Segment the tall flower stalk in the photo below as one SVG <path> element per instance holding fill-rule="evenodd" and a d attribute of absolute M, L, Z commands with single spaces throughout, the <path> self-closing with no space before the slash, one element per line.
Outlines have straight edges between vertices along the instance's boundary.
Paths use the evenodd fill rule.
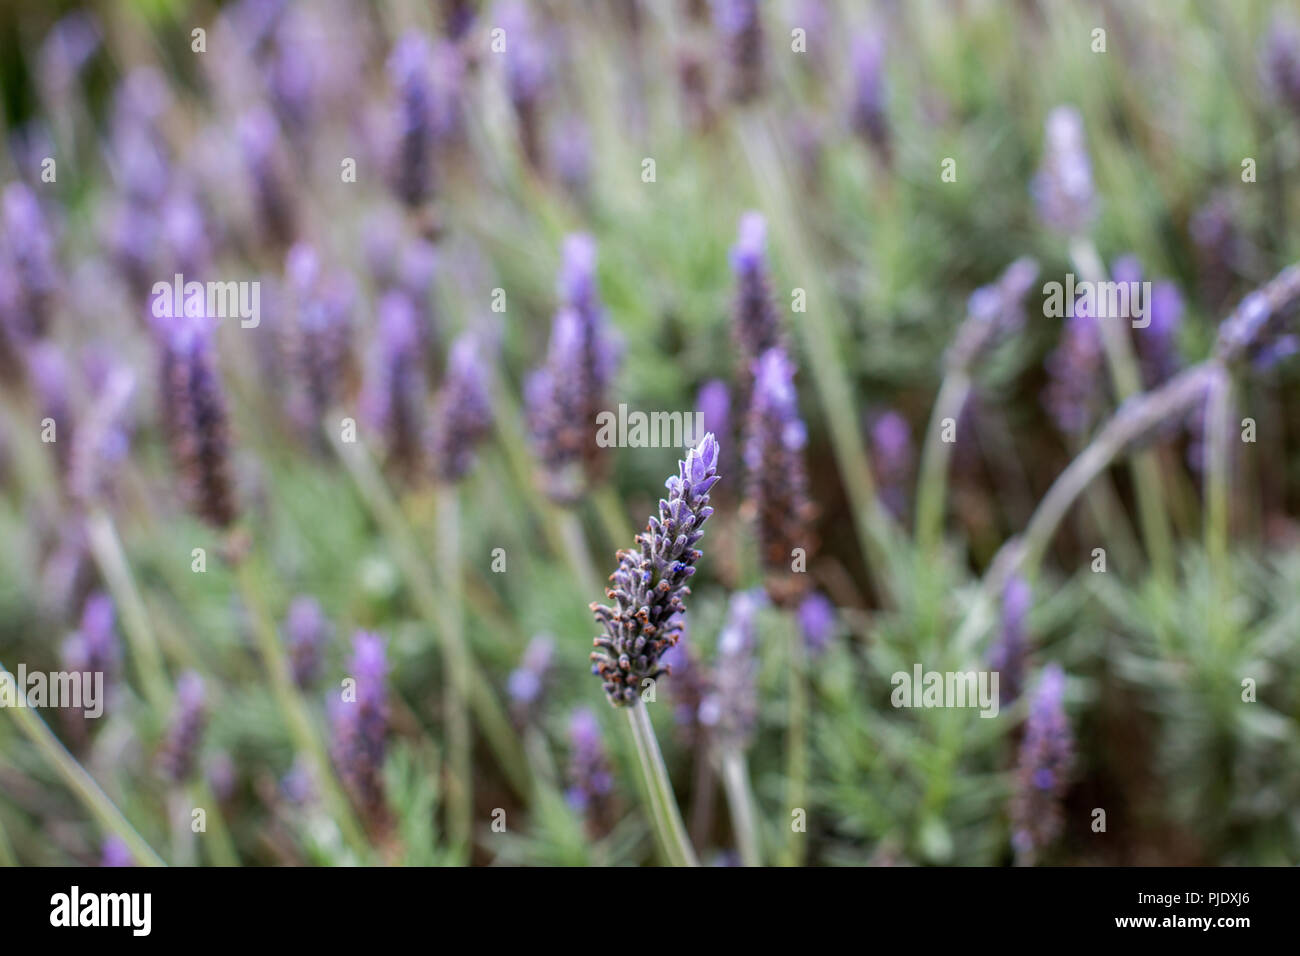
<path fill-rule="evenodd" d="M 590 605 L 604 632 L 595 638 L 591 672 L 600 678 L 610 703 L 624 710 L 630 721 L 661 847 L 672 865 L 695 865 L 695 860 L 640 693 L 668 671 L 660 661 L 665 651 L 676 644 L 683 627 L 684 597 L 690 594 L 689 581 L 702 554 L 695 546 L 703 535 L 703 526 L 714 511 L 709 505 L 709 491 L 717 481 L 718 444 L 711 432 L 680 462 L 678 474 L 667 479 L 668 497 L 659 501 L 659 514 L 650 518 L 645 532 L 636 536 L 636 548 L 618 551 L 618 564 L 606 593 L 613 606 Z"/>

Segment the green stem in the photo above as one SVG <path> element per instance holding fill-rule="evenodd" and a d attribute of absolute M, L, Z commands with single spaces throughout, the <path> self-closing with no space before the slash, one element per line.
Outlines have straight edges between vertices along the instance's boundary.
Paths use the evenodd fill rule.
<path fill-rule="evenodd" d="M 293 681 L 285 655 L 282 651 L 275 627 L 266 609 L 252 558 L 249 554 L 235 568 L 241 594 L 251 616 L 258 649 L 264 668 L 271 680 L 273 692 L 298 751 L 307 757 L 327 810 L 339 826 L 344 838 L 364 860 L 369 854 L 369 845 L 349 802 L 342 790 L 329 760 L 324 744 L 314 729 L 309 709 Z"/>
<path fill-rule="evenodd" d="M 742 864 L 747 867 L 761 866 L 760 842 L 757 831 L 757 821 L 745 754 L 739 748 L 728 748 L 721 753 L 722 775 Z"/>
<path fill-rule="evenodd" d="M 0 867 L 15 867 L 19 865 L 16 854 L 10 841 L 1 817 L 0 820 Z"/>
<path fill-rule="evenodd" d="M 635 534 L 616 492 L 607 484 L 603 484 L 593 491 L 592 496 L 595 507 L 609 544 L 614 551 L 631 546 Z"/>
<path fill-rule="evenodd" d="M 640 700 L 621 709 L 626 713 L 635 744 L 657 837 L 666 861 L 673 866 L 698 866 L 698 862 L 686 833 L 657 740 L 645 706 Z"/>
<path fill-rule="evenodd" d="M 443 485 L 438 488 L 438 518 L 437 549 L 442 587 L 442 607 L 447 627 L 443 636 L 448 653 L 444 661 L 446 721 L 451 770 L 447 802 L 448 838 L 461 863 L 468 863 L 472 853 L 472 770 L 470 725 L 466 702 L 470 694 L 469 655 L 464 641 L 460 577 L 459 509 L 458 490 L 455 485 Z"/>
<path fill-rule="evenodd" d="M 1158 460 L 1153 451 L 1145 450 L 1133 456 L 1132 468 L 1137 494 L 1140 520 L 1154 571 L 1158 579 L 1168 583 L 1173 581 L 1173 559 L 1168 515 L 1165 506 Z M 1097 319 L 1108 364 L 1120 403 L 1142 393 L 1141 375 L 1128 333 L 1120 324 L 1121 317 L 1103 316 Z M 1071 242 L 1071 255 L 1076 267 L 1087 281 L 1096 283 L 1106 281 L 1106 272 L 1095 246 L 1090 239 L 1077 238 Z"/>
<path fill-rule="evenodd" d="M 118 607 L 136 668 L 148 701 L 156 714 L 168 713 L 170 696 L 159 643 L 112 519 L 104 510 L 96 508 L 88 515 L 86 524 L 89 541 L 96 563 L 108 586 Z"/>
<path fill-rule="evenodd" d="M 103 829 L 116 835 L 126 844 L 137 862 L 151 866 L 165 866 L 164 862 L 136 830 L 80 763 L 71 755 L 31 706 L 18 706 L 4 709 L 12 713 L 21 730 L 37 748 L 97 821 Z M 1 662 L 0 673 L 14 680 Z"/>
<path fill-rule="evenodd" d="M 205 808 L 209 831 L 210 841 L 205 841 L 207 849 L 215 865 L 225 867 L 239 867 L 239 857 L 218 801 L 209 784 L 200 777 L 191 784 L 189 792 L 191 801 L 194 805 Z"/>
<path fill-rule="evenodd" d="M 401 511 L 365 449 L 358 444 L 343 442 L 332 430 L 328 430 L 337 453 L 393 551 L 393 555 L 411 592 L 419 613 L 439 636 L 448 632 L 449 625 L 438 597 L 439 592 Z M 470 700 L 474 716 L 498 763 L 518 795 L 526 797 L 532 792 L 527 762 L 509 720 L 498 702 L 492 686 L 473 659 L 468 656 Z"/>
<path fill-rule="evenodd" d="M 806 796 L 808 769 L 807 734 L 808 698 L 805 669 L 805 653 L 802 634 L 795 620 L 788 616 L 786 629 L 789 645 L 788 679 L 789 683 L 789 721 L 787 731 L 787 811 L 792 817 L 795 810 L 802 810 L 807 817 Z M 792 824 L 785 860 L 787 866 L 800 866 L 803 862 L 807 839 L 806 832 L 796 831 Z"/>
<path fill-rule="evenodd" d="M 929 424 L 919 472 L 917 500 L 916 537 L 921 560 L 932 561 L 936 556 L 942 533 L 949 465 L 953 443 L 945 442 L 942 437 L 945 420 L 951 418 L 954 422 L 958 419 L 970 393 L 972 379 L 965 368 L 952 368 L 945 376 L 935 403 Z"/>
<path fill-rule="evenodd" d="M 1228 558 L 1230 468 L 1232 453 L 1231 443 L 1232 385 L 1230 376 L 1225 371 L 1212 380 L 1207 398 L 1205 456 L 1205 542 L 1210 578 L 1215 593 L 1209 605 L 1210 631 L 1216 648 L 1223 638 L 1225 617 L 1223 609 L 1228 599 L 1227 591 L 1231 573 Z"/>

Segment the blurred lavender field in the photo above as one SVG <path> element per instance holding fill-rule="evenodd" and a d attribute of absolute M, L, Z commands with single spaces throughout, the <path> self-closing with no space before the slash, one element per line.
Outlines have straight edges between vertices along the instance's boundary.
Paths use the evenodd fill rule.
<path fill-rule="evenodd" d="M 0 7 L 0 865 L 1293 865 L 1300 861 L 1300 339 L 1300 15 L 1284 4 L 767 0 L 361 1 L 17 3 Z M 1134 295 L 1116 315 L 1106 283 Z"/>

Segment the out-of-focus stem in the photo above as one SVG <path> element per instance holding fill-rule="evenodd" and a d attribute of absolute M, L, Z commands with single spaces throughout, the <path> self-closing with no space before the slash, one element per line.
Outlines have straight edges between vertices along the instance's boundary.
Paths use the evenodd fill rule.
<path fill-rule="evenodd" d="M 208 849 L 216 865 L 226 867 L 239 866 L 239 859 L 218 800 L 206 781 L 199 779 L 192 784 L 189 791 L 192 805 L 205 808 L 210 840 Z"/>
<path fill-rule="evenodd" d="M 16 854 L 6 832 L 2 819 L 0 819 L 0 867 L 16 867 L 18 864 Z"/>
<path fill-rule="evenodd" d="M 563 551 L 575 575 L 583 584 L 584 593 L 602 593 L 603 589 L 599 576 L 597 575 L 580 519 L 574 510 L 562 507 L 558 512 L 557 521 L 564 544 Z M 622 546 L 631 546 L 630 539 Z"/>
<path fill-rule="evenodd" d="M 787 616 L 786 624 L 789 646 L 788 677 L 789 685 L 789 712 L 787 732 L 787 812 L 792 818 L 795 810 L 802 810 L 806 819 L 806 794 L 808 770 L 807 738 L 808 696 L 805 669 L 805 652 L 801 630 L 791 616 Z M 806 831 L 796 831 L 792 825 L 784 863 L 789 866 L 800 866 L 803 862 L 807 839 Z"/>
<path fill-rule="evenodd" d="M 445 663 L 446 720 L 451 771 L 448 798 L 448 837 L 461 862 L 467 863 L 472 853 L 472 777 L 471 740 L 467 704 L 469 692 L 468 652 L 464 641 L 460 578 L 459 510 L 458 489 L 453 485 L 444 485 L 438 488 L 438 520 L 437 549 L 442 585 L 442 605 L 447 627 L 444 636 L 447 653 Z"/>
<path fill-rule="evenodd" d="M 171 697 L 158 641 L 112 519 L 104 510 L 96 508 L 87 516 L 86 525 L 90 546 L 96 562 L 120 611 L 123 625 L 146 699 L 157 715 L 167 714 Z"/>
<path fill-rule="evenodd" d="M 848 496 L 860 545 L 885 605 L 895 601 L 898 592 L 890 570 L 896 532 L 893 522 L 879 501 L 855 407 L 852 390 L 835 338 L 839 310 L 833 296 L 820 280 L 822 272 L 809 255 L 814 246 L 804 226 L 798 205 L 790 194 L 777 139 L 770 127 L 754 112 L 740 115 L 737 128 L 742 152 L 750 164 L 757 187 L 756 194 L 765 200 L 770 220 L 785 225 L 773 235 L 781 248 L 781 253 L 806 288 L 809 307 L 794 324 L 802 338 L 804 348 L 812 367 L 812 376 L 829 425 L 832 444 L 845 492 Z"/>
<path fill-rule="evenodd" d="M 1158 578 L 1167 583 L 1173 581 L 1173 563 L 1169 521 L 1164 502 L 1158 460 L 1152 451 L 1143 451 L 1134 456 L 1132 467 L 1137 494 L 1139 514 L 1153 569 Z M 1127 331 L 1119 324 L 1121 317 L 1100 315 L 1097 320 L 1109 368 L 1121 403 L 1142 392 L 1140 372 Z M 1106 281 L 1106 272 L 1096 248 L 1090 239 L 1080 237 L 1072 240 L 1070 248 L 1072 259 L 1085 280 L 1096 283 Z"/>
<path fill-rule="evenodd" d="M 1055 531 L 1073 503 L 1097 475 L 1114 461 L 1130 443 L 1154 427 L 1185 411 L 1204 397 L 1211 380 L 1224 372 L 1219 360 L 1210 359 L 1184 371 L 1158 389 L 1121 406 L 1080 455 L 1061 473 L 1038 505 L 1024 532 L 1004 545 L 985 574 L 981 588 L 954 640 L 955 651 L 968 654 L 991 620 L 995 599 L 1010 576 L 1018 572 L 1029 574 L 1041 558 Z"/>
<path fill-rule="evenodd" d="M 1206 404 L 1205 425 L 1205 541 L 1211 586 L 1215 594 L 1209 603 L 1210 633 L 1216 642 L 1223 637 L 1225 616 L 1223 608 L 1226 601 L 1230 572 L 1228 561 L 1229 491 L 1232 450 L 1230 437 L 1232 430 L 1232 383 L 1227 371 L 1221 371 L 1209 384 Z"/>
<path fill-rule="evenodd" d="M 628 520 L 618 496 L 611 486 L 604 484 L 593 491 L 592 497 L 599 518 L 603 527 L 610 546 L 615 550 L 629 546 L 635 534 L 632 525 Z"/>
<path fill-rule="evenodd" d="M 438 635 L 443 635 L 449 628 L 433 579 L 400 510 L 367 452 L 359 443 L 345 443 L 330 429 L 336 452 L 351 476 L 367 507 L 380 526 L 416 603 L 417 610 Z M 531 791 L 531 783 L 526 760 L 510 722 L 501 708 L 491 685 L 471 657 L 467 653 L 470 694 L 469 699 L 475 717 L 501 768 L 518 794 L 527 798 Z"/>
<path fill-rule="evenodd" d="M 626 715 L 632 732 L 650 806 L 651 815 L 660 847 L 668 864 L 672 866 L 698 866 L 697 858 L 687 836 L 655 734 L 644 704 L 638 699 L 634 704 L 621 708 Z"/>
<path fill-rule="evenodd" d="M 953 367 L 945 376 L 934 406 L 928 428 L 920 466 L 917 497 L 916 536 L 921 560 L 932 560 L 941 541 L 949 465 L 953 443 L 943 441 L 943 422 L 948 419 L 957 420 L 968 398 L 971 387 L 971 378 L 967 368 Z"/>
<path fill-rule="evenodd" d="M 761 866 L 760 843 L 757 830 L 757 821 L 745 754 L 740 748 L 728 747 L 720 754 L 722 775 L 742 865 L 748 867 Z"/>
<path fill-rule="evenodd" d="M 31 706 L 17 706 L 3 709 L 12 714 L 23 732 L 37 748 L 97 821 L 103 829 L 116 835 L 126 844 L 136 861 L 144 865 L 163 866 L 164 862 L 129 822 L 86 770 L 67 750 Z M 1 662 L 0 673 L 12 677 Z"/>
<path fill-rule="evenodd" d="M 364 859 L 369 853 L 368 843 L 349 802 L 339 784 L 323 743 L 313 726 L 309 710 L 292 679 L 288 664 L 262 596 L 259 581 L 250 554 L 236 564 L 236 575 L 242 597 L 250 615 L 262 664 L 271 680 L 273 692 L 296 747 L 308 760 L 327 811 L 339 826 L 344 838 Z"/>

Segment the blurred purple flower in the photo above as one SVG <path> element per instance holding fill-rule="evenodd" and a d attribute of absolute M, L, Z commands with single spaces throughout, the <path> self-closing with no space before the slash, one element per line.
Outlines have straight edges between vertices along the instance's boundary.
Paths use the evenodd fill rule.
<path fill-rule="evenodd" d="M 115 835 L 110 835 L 102 842 L 100 866 L 104 868 L 122 868 L 135 866 L 134 857 L 126 843 L 119 837 Z"/>
<path fill-rule="evenodd" d="M 1029 649 L 1026 620 L 1032 604 L 1032 591 L 1024 578 L 1016 574 L 1003 588 L 1000 631 L 989 653 L 989 668 L 999 674 L 999 697 L 1001 706 L 1006 706 L 1019 698 L 1022 690 Z"/>
<path fill-rule="evenodd" d="M 1031 190 L 1037 204 L 1039 216 L 1047 226 L 1068 236 L 1083 234 L 1095 215 L 1095 196 L 1091 166 L 1086 147 L 1083 119 L 1078 110 L 1070 106 L 1060 106 L 1052 110 L 1047 117 L 1044 153 L 1041 166 L 1032 183 Z"/>
<path fill-rule="evenodd" d="M 435 403 L 431 446 L 435 472 L 440 481 L 448 484 L 458 482 L 468 473 L 473 464 L 475 447 L 491 431 L 493 416 L 486 375 L 476 338 L 467 332 L 454 343 L 448 361 L 448 367 L 444 382 Z"/>
<path fill-rule="evenodd" d="M 573 711 L 569 725 L 569 737 L 571 752 L 567 775 L 569 783 L 566 798 L 570 806 L 585 817 L 590 829 L 598 831 L 608 823 L 611 815 L 614 780 L 609 760 L 606 754 L 597 717 L 590 709 L 584 707 Z"/>
<path fill-rule="evenodd" d="M 319 676 L 324 651 L 330 632 L 330 623 L 318 601 L 310 596 L 302 595 L 295 598 L 290 605 L 284 627 L 288 652 L 293 680 L 298 687 L 306 689 L 314 685 Z"/>
<path fill-rule="evenodd" d="M 418 475 L 423 462 L 423 435 L 427 386 L 424 363 L 420 350 L 421 337 L 415 310 L 405 294 L 393 292 L 383 296 L 378 307 L 378 330 L 372 349 L 362 405 L 367 421 L 384 436 L 387 454 L 408 481 Z"/>
<path fill-rule="evenodd" d="M 885 39 L 881 34 L 859 34 L 853 39 L 851 54 L 852 87 L 849 114 L 850 126 L 857 135 L 874 150 L 885 167 L 892 165 L 892 146 L 888 120 L 884 70 Z"/>
<path fill-rule="evenodd" d="M 813 591 L 806 595 L 797 609 L 797 619 L 805 647 L 810 655 L 817 658 L 827 650 L 838 629 L 837 612 L 830 600 L 822 592 Z"/>
<path fill-rule="evenodd" d="M 186 671 L 177 681 L 175 702 L 169 725 L 159 757 L 161 769 L 171 783 L 180 784 L 188 781 L 195 771 L 199 748 L 207 720 L 204 683 L 201 677 L 193 671 Z"/>
<path fill-rule="evenodd" d="M 1052 663 L 1044 669 L 1031 702 L 1020 751 L 1016 779 L 1016 791 L 1012 801 L 1012 842 L 1018 863 L 1031 865 L 1059 834 L 1062 827 L 1061 800 L 1065 792 L 1073 759 L 1073 739 L 1064 707 L 1065 675 L 1059 665 Z"/>
<path fill-rule="evenodd" d="M 388 667 L 384 641 L 379 635 L 359 631 L 353 638 L 353 654 L 349 663 L 349 675 L 355 682 L 355 695 L 331 698 L 332 755 L 339 773 L 366 819 L 374 826 L 381 826 L 388 819 L 382 773 L 387 750 L 389 710 L 386 682 Z"/>
<path fill-rule="evenodd" d="M 1063 336 L 1055 351 L 1048 357 L 1046 365 L 1050 381 L 1044 393 L 1044 403 L 1060 430 L 1068 436 L 1075 437 L 1082 435 L 1092 424 L 1100 396 L 1098 385 L 1102 378 L 1102 344 L 1097 320 L 1081 298 L 1074 304 L 1074 315 L 1067 319 Z"/>
<path fill-rule="evenodd" d="M 712 0 L 713 20 L 720 38 L 729 71 L 729 91 L 733 100 L 740 103 L 747 102 L 759 96 L 763 89 L 765 68 L 764 33 L 759 0 Z"/>
<path fill-rule="evenodd" d="M 808 495 L 808 482 L 804 451 L 807 440 L 806 429 L 798 413 L 797 394 L 794 387 L 794 366 L 781 348 L 771 348 L 755 363 L 755 376 L 744 451 L 746 470 L 746 507 L 752 517 L 767 591 L 774 603 L 786 607 L 799 599 L 805 585 L 805 574 L 791 570 L 795 549 L 802 550 L 805 560 L 815 547 L 811 528 L 814 509 Z"/>
<path fill-rule="evenodd" d="M 724 748 L 745 749 L 756 729 L 759 709 L 757 694 L 757 613 L 766 601 L 762 592 L 756 590 L 734 593 L 729 603 L 726 622 L 718 640 L 713 685 L 700 703 L 699 722 L 711 731 Z"/>

